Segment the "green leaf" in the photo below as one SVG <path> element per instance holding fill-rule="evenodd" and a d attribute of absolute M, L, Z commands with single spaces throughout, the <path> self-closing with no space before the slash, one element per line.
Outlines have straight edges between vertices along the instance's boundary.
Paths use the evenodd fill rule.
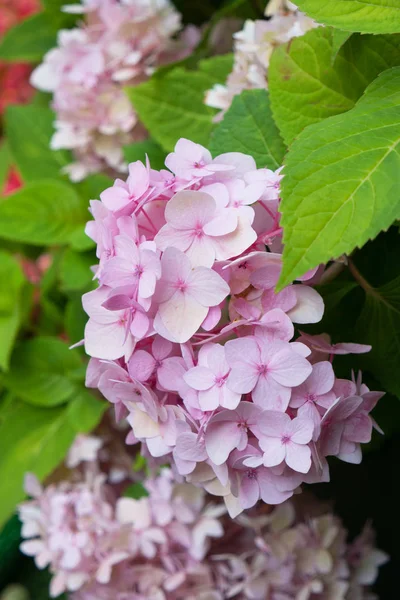
<path fill-rule="evenodd" d="M 199 62 L 199 71 L 189 71 L 179 67 L 162 74 L 153 76 L 150 80 L 138 86 L 125 88 L 142 122 L 150 133 L 152 138 L 167 151 L 173 150 L 176 142 L 182 135 L 195 142 L 207 145 L 213 126 L 212 118 L 215 114 L 215 110 L 205 105 L 204 100 L 205 93 L 216 83 L 224 81 L 229 71 L 229 61 L 224 57 L 218 57 Z"/>
<path fill-rule="evenodd" d="M 74 344 L 80 341 L 84 338 L 84 329 L 87 322 L 88 318 L 82 307 L 82 300 L 80 294 L 75 297 L 71 298 L 67 304 L 65 315 L 65 328 L 71 344 Z"/>
<path fill-rule="evenodd" d="M 400 35 L 391 36 L 353 35 L 337 52 L 338 36 L 343 43 L 343 32 L 337 32 L 330 28 L 320 28 L 309 31 L 305 36 L 294 39 L 288 44 L 277 48 L 272 55 L 269 71 L 269 88 L 273 115 L 285 141 L 289 145 L 305 127 L 329 117 L 352 109 L 369 84 L 383 71 L 391 67 L 400 65 Z"/>
<path fill-rule="evenodd" d="M 23 479 L 26 472 L 33 472 L 42 480 L 51 473 L 63 459 L 75 437 L 77 431 L 70 425 L 66 407 L 56 408 L 41 408 L 27 405 L 15 399 L 0 412 L 0 476 L 2 484 L 2 492 L 0 496 L 0 527 L 13 511 L 17 503 L 24 498 Z"/>
<path fill-rule="evenodd" d="M 230 108 L 213 134 L 210 145 L 213 156 L 227 152 L 241 152 L 252 155 L 259 168 L 267 167 L 274 170 L 281 166 L 286 149 L 272 116 L 268 93 L 264 90 L 254 90 L 250 91 L 243 91 L 240 95 L 235 97 Z"/>
<path fill-rule="evenodd" d="M 20 266 L 14 257 L 7 253 L 0 251 L 0 281 L 4 283 L 0 286 L 0 368 L 5 370 L 8 368 L 10 355 L 21 321 L 21 301 L 20 297 L 22 292 L 25 280 Z"/>
<path fill-rule="evenodd" d="M 1 197 L 6 183 L 8 178 L 9 172 L 10 167 L 12 163 L 12 159 L 8 144 L 4 139 L 0 145 L 0 200 L 1 202 Z"/>
<path fill-rule="evenodd" d="M 339 51 L 351 36 L 353 32 L 343 31 L 339 29 L 334 29 L 332 33 L 332 57 L 331 59 L 332 65 L 335 60 Z"/>
<path fill-rule="evenodd" d="M 63 291 L 67 292 L 81 290 L 83 292 L 88 290 L 93 287 L 93 273 L 90 268 L 90 267 L 96 263 L 96 257 L 91 253 L 80 253 L 68 248 L 64 254 L 61 263 L 61 268 L 60 272 L 61 284 Z"/>
<path fill-rule="evenodd" d="M 387 229 L 400 214 L 400 68 L 394 68 L 383 73 L 367 90 L 354 109 L 309 127 L 292 146 L 287 156 L 282 187 L 282 200 L 281 207 L 284 238 L 283 270 L 279 284 L 281 288 L 310 269 L 363 245 L 368 239 L 373 238 L 382 230 Z"/>
<path fill-rule="evenodd" d="M 15 348 L 11 360 L 10 368 L 3 378 L 4 383 L 9 390 L 26 402 L 39 406 L 53 407 L 62 404 L 71 398 L 76 393 L 76 385 L 72 379 L 74 371 L 80 368 L 81 362 L 77 354 L 68 349 L 68 345 L 56 338 L 48 337 L 37 337 L 20 343 Z"/>
<path fill-rule="evenodd" d="M 165 168 L 164 164 L 166 156 L 166 152 L 155 142 L 152 140 L 145 140 L 147 141 L 133 143 L 123 148 L 125 160 L 129 163 L 134 162 L 139 160 L 144 162 L 147 154 L 152 168 L 158 170 Z"/>
<path fill-rule="evenodd" d="M 96 398 L 93 394 L 83 387 L 77 388 L 77 390 L 75 397 L 68 405 L 67 411 L 69 422 L 77 432 L 88 433 L 94 430 L 100 421 L 105 411 L 109 408 L 109 404 Z"/>
<path fill-rule="evenodd" d="M 24 188 L 9 196 L 0 205 L 0 237 L 8 240 L 22 242 L 34 245 L 47 245 L 68 243 L 72 234 L 77 230 L 78 224 L 86 222 L 87 216 L 86 208 L 72 186 L 55 180 L 45 180 L 27 184 Z"/>
<path fill-rule="evenodd" d="M 62 168 L 66 166 L 70 161 L 69 153 L 61 150 L 55 151 L 50 149 L 50 141 L 54 131 L 53 125 L 55 117 L 53 112 L 48 108 L 37 106 L 28 105 L 24 106 L 9 106 L 6 112 L 5 128 L 8 141 L 12 154 L 24 181 L 27 182 L 45 178 L 60 177 Z"/>
<path fill-rule="evenodd" d="M 200 61 L 198 66 L 201 72 L 205 73 L 213 80 L 213 84 L 224 83 L 231 72 L 233 67 L 233 54 L 223 54 L 225 55 L 216 56 L 211 58 L 205 59 Z"/>
<path fill-rule="evenodd" d="M 319 23 L 326 25 L 331 25 L 347 31 L 367 33 L 396 33 L 400 32 L 400 4 L 397 0 L 295 0 L 299 9 L 305 12 Z"/>
<path fill-rule="evenodd" d="M 132 484 L 125 489 L 122 495 L 124 497 L 126 497 L 136 499 L 140 499 L 140 498 L 148 496 L 149 494 L 145 487 L 139 482 Z"/>
<path fill-rule="evenodd" d="M 74 26 L 79 18 L 83 18 L 81 14 L 75 14 L 64 12 L 62 9 L 66 4 L 65 0 L 41 0 L 41 3 L 45 11 L 45 16 L 57 30 L 66 28 L 70 28 Z M 68 1 L 67 5 L 75 4 L 75 1 Z M 78 2 L 77 6 L 81 6 Z"/>
<path fill-rule="evenodd" d="M 56 29 L 50 23 L 43 13 L 39 13 L 28 18 L 13 27 L 5 33 L 0 43 L 0 59 L 13 61 L 38 62 L 42 59 L 43 55 L 56 44 Z"/>

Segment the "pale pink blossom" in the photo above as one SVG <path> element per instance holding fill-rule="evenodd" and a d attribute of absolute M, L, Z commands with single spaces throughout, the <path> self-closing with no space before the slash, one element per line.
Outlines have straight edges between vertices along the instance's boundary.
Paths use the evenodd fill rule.
<path fill-rule="evenodd" d="M 235 409 L 239 403 L 242 395 L 232 391 L 227 386 L 227 379 L 230 372 L 230 368 L 226 360 L 224 347 L 218 344 L 209 344 L 204 346 L 199 350 L 198 361 L 198 365 L 187 371 L 184 376 L 186 383 L 191 387 L 199 392 L 199 404 L 202 410 L 207 411 L 211 411 L 215 409 L 219 406 L 230 409 Z"/>
<path fill-rule="evenodd" d="M 189 258 L 179 250 L 169 246 L 163 254 L 161 261 L 162 275 L 157 291 L 159 306 L 154 325 L 156 331 L 171 341 L 182 343 L 187 342 L 197 330 L 206 317 L 210 307 L 217 306 L 229 294 L 229 287 L 225 282 L 214 270 L 201 266 L 192 269 Z"/>
<path fill-rule="evenodd" d="M 287 414 L 275 411 L 264 411 L 259 422 L 259 428 L 261 433 L 260 440 L 260 446 L 264 453 L 263 460 L 264 465 L 271 467 L 278 465 L 285 461 L 289 467 L 296 471 L 303 473 L 307 473 L 311 467 L 311 451 L 308 445 L 311 441 L 314 427 L 312 420 L 306 418 L 298 417 L 291 419 Z"/>
<path fill-rule="evenodd" d="M 306 359 L 301 356 L 287 343 L 279 341 L 270 342 L 266 337 L 248 337 L 232 340 L 226 343 L 226 359 L 232 370 L 228 378 L 227 384 L 229 388 L 236 392 L 244 394 L 252 392 L 252 396 L 255 403 L 265 408 L 285 411 L 290 401 L 291 388 L 303 382 L 311 372 L 311 367 Z"/>
<path fill-rule="evenodd" d="M 216 260 L 225 260 L 240 254 L 249 248 L 256 239 L 256 235 L 251 226 L 251 222 L 232 207 L 219 206 L 211 195 L 198 191 L 184 191 L 178 193 L 168 202 L 165 212 L 166 224 L 155 237 L 155 241 L 159 249 L 163 251 L 170 247 L 176 248 L 184 252 L 190 259 L 193 266 L 202 266 L 212 267 Z"/>

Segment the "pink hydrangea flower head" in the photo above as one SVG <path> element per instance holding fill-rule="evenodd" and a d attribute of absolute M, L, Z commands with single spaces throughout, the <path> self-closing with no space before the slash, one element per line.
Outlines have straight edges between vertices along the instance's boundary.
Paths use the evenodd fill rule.
<path fill-rule="evenodd" d="M 92 173 L 107 170 L 124 173 L 127 169 L 122 150 L 123 145 L 147 138 L 147 133 L 123 89 L 125 85 L 136 85 L 145 81 L 156 67 L 188 55 L 199 40 L 198 32 L 193 28 L 184 32 L 177 40 L 173 38 L 181 29 L 180 15 L 169 0 L 145 0 L 139 2 L 135 0 L 102 0 L 90 1 L 83 0 L 81 4 L 74 4 L 66 9 L 83 16 L 76 29 L 59 31 L 57 47 L 47 52 L 42 63 L 32 73 L 31 82 L 34 87 L 53 94 L 52 106 L 56 114 L 55 131 L 51 143 L 52 149 L 67 149 L 72 151 L 74 160 L 65 170 L 75 182 Z M 117 183 L 112 190 L 104 191 L 104 202 L 114 211 L 133 199 L 129 180 L 127 184 Z M 140 178 L 141 190 L 145 189 L 146 175 L 138 163 L 130 167 L 131 178 Z M 135 194 L 140 190 L 136 185 Z"/>
<path fill-rule="evenodd" d="M 266 89 L 268 84 L 268 71 L 270 59 L 274 48 L 304 34 L 311 29 L 318 26 L 312 19 L 301 13 L 293 3 L 279 0 L 267 3 L 266 16 L 271 18 L 267 20 L 247 20 L 242 30 L 234 34 L 234 65 L 225 85 L 217 84 L 206 94 L 206 104 L 222 111 L 217 119 L 221 119 L 224 113 L 229 107 L 234 97 L 247 89 Z"/>
<path fill-rule="evenodd" d="M 253 158 L 238 152 L 213 157 L 205 147 L 181 139 L 165 163 L 175 172 L 152 170 L 150 162 L 131 164 L 127 181 L 118 180 L 90 204 L 94 219 L 87 227 L 87 234 L 96 242 L 99 264 L 94 270 L 99 287 L 83 296 L 83 306 L 89 317 L 85 332 L 85 349 L 91 357 L 86 384 L 99 390 L 114 407 L 116 419 L 128 425 L 127 445 L 141 444 L 143 452 L 152 461 L 170 462 L 183 478 L 223 498 L 230 513 L 236 515 L 260 498 L 272 504 L 286 501 L 301 484 L 329 480 L 329 466 L 325 458 L 332 455 L 349 462 L 361 461 L 361 444 L 369 442 L 373 428 L 380 429 L 369 414 L 382 394 L 369 391 L 361 381 L 337 379 L 332 362 L 336 353 L 368 351 L 368 346 L 331 344 L 325 337 L 300 334 L 296 324 L 319 323 L 324 313 L 324 302 L 313 284 L 314 269 L 277 293 L 276 286 L 283 266 L 279 206 L 281 173 L 257 168 Z"/>

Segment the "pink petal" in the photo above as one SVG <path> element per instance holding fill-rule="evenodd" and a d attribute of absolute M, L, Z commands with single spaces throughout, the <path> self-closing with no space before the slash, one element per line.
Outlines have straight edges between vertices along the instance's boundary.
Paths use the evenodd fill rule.
<path fill-rule="evenodd" d="M 220 390 L 214 386 L 209 389 L 204 391 L 200 391 L 199 394 L 198 399 L 201 410 L 206 412 L 215 410 L 220 404 L 220 398 L 221 390 Z"/>
<path fill-rule="evenodd" d="M 246 474 L 242 476 L 240 485 L 239 494 L 239 499 L 243 509 L 247 509 L 252 507 L 256 504 L 259 499 L 260 495 L 260 490 L 258 482 L 256 478 L 250 478 Z"/>
<path fill-rule="evenodd" d="M 167 223 L 176 229 L 191 230 L 199 226 L 203 226 L 214 218 L 216 208 L 216 204 L 214 199 L 208 194 L 198 191 L 183 191 L 175 194 L 167 204 L 165 212 L 165 216 Z"/>
<path fill-rule="evenodd" d="M 131 323 L 130 330 L 132 335 L 139 340 L 145 337 L 149 329 L 149 320 L 147 316 L 144 312 L 137 310 L 134 315 Z"/>
<path fill-rule="evenodd" d="M 280 438 L 274 437 L 270 437 L 266 438 L 262 438 L 260 441 L 260 446 L 264 452 L 263 462 L 265 466 L 270 467 L 276 466 L 282 463 L 285 458 L 286 454 L 286 446 L 282 442 Z"/>
<path fill-rule="evenodd" d="M 334 345 L 334 354 L 358 354 L 365 353 L 369 352 L 372 348 L 371 346 L 367 345 L 352 343 L 340 343 Z"/>
<path fill-rule="evenodd" d="M 192 230 L 177 230 L 167 223 L 159 231 L 154 238 L 158 249 L 164 252 L 169 247 L 174 247 L 184 252 L 189 248 L 192 243 L 194 238 Z"/>
<path fill-rule="evenodd" d="M 322 395 L 327 393 L 331 391 L 333 387 L 335 381 L 335 377 L 331 363 L 327 361 L 322 361 L 314 364 L 312 372 L 308 378 L 306 382 L 307 386 L 311 393 L 315 395 Z"/>
<path fill-rule="evenodd" d="M 139 283 L 139 296 L 142 298 L 150 298 L 154 293 L 157 280 L 155 274 L 152 272 L 145 272 L 140 276 Z"/>
<path fill-rule="evenodd" d="M 282 386 L 274 380 L 275 379 L 268 373 L 264 376 L 260 376 L 254 389 L 252 395 L 253 401 L 259 406 L 266 409 L 280 411 L 285 411 L 289 403 L 291 394 L 290 388 Z"/>
<path fill-rule="evenodd" d="M 131 377 L 132 378 L 142 382 L 146 381 L 152 374 L 154 370 L 156 362 L 152 355 L 147 352 L 143 350 L 136 350 L 133 355 L 130 359 L 128 363 L 128 370 Z"/>
<path fill-rule="evenodd" d="M 278 490 L 273 479 L 266 468 L 260 468 L 257 472 L 257 476 L 259 484 L 261 497 L 265 503 L 273 505 L 280 504 L 289 498 L 294 494 L 292 490 Z"/>
<path fill-rule="evenodd" d="M 291 436 L 292 441 L 297 444 L 306 444 L 310 442 L 312 437 L 314 426 L 313 421 L 303 418 L 298 417 L 298 418 L 293 419 L 290 423 L 289 429 Z"/>
<path fill-rule="evenodd" d="M 206 450 L 204 444 L 201 444 L 196 434 L 192 432 L 188 432 L 182 433 L 177 438 L 175 451 L 179 456 L 183 460 L 198 462 L 206 460 L 208 458 Z"/>
<path fill-rule="evenodd" d="M 85 351 L 90 356 L 106 360 L 115 360 L 125 355 L 131 346 L 131 336 L 126 337 L 126 330 L 125 325 L 117 322 L 108 324 L 97 324 L 94 320 L 90 319 L 86 325 L 85 330 Z"/>
<path fill-rule="evenodd" d="M 225 408 L 232 410 L 236 409 L 239 404 L 241 398 L 241 394 L 235 392 L 230 390 L 225 384 L 222 389 L 222 398 L 220 401 L 220 405 Z"/>
<path fill-rule="evenodd" d="M 224 300 L 231 290 L 228 285 L 220 275 L 214 271 L 205 267 L 196 267 L 187 279 L 188 289 L 188 294 L 204 307 L 209 307 L 218 305 Z"/>
<path fill-rule="evenodd" d="M 206 431 L 205 442 L 207 452 L 211 460 L 217 465 L 221 465 L 225 463 L 230 453 L 237 447 L 241 440 L 242 436 L 240 428 L 238 428 L 236 422 L 219 422 L 209 424 Z"/>
<path fill-rule="evenodd" d="M 100 195 L 100 198 L 102 202 L 109 210 L 113 211 L 117 211 L 129 204 L 130 200 L 129 194 L 128 190 L 124 187 L 116 186 L 105 189 Z"/>
<path fill-rule="evenodd" d="M 312 366 L 307 360 L 292 350 L 283 349 L 276 353 L 269 365 L 269 370 L 272 376 L 278 383 L 287 387 L 293 387 L 299 385 L 305 381 L 312 371 Z"/>
<path fill-rule="evenodd" d="M 235 366 L 230 373 L 227 380 L 227 387 L 234 392 L 239 394 L 248 393 L 252 391 L 256 385 L 258 380 L 258 374 L 256 369 L 251 369 L 248 364 L 244 363 L 241 365 Z"/>
<path fill-rule="evenodd" d="M 202 266 L 210 268 L 214 265 L 216 255 L 212 239 L 206 236 L 198 237 L 193 235 L 191 245 L 184 251 L 190 260 L 192 267 L 197 267 Z"/>
<path fill-rule="evenodd" d="M 231 368 L 238 367 L 244 364 L 255 367 L 260 361 L 260 349 L 254 337 L 244 337 L 228 341 L 225 345 L 225 351 L 226 359 Z"/>
<path fill-rule="evenodd" d="M 318 323 L 322 319 L 324 312 L 324 303 L 322 298 L 316 290 L 306 285 L 293 285 L 292 289 L 296 295 L 296 304 L 294 308 L 290 310 L 288 314 L 293 322 L 302 324 L 309 323 Z"/>
<path fill-rule="evenodd" d="M 269 437 L 275 437 L 280 439 L 283 432 L 285 432 L 287 428 L 290 423 L 290 418 L 287 414 L 276 411 L 264 410 L 258 420 L 257 425 L 262 434 Z"/>
<path fill-rule="evenodd" d="M 238 223 L 238 215 L 237 211 L 233 208 L 226 208 L 217 213 L 215 217 L 205 225 L 204 224 L 203 230 L 206 235 L 211 236 L 216 236 L 216 237 L 231 233 L 236 230 Z"/>
<path fill-rule="evenodd" d="M 214 376 L 211 370 L 201 366 L 198 366 L 191 369 L 185 373 L 184 378 L 187 384 L 191 387 L 196 390 L 207 390 L 213 386 L 215 382 L 214 380 Z"/>
<path fill-rule="evenodd" d="M 311 453 L 310 448 L 306 445 L 300 445 L 293 443 L 288 443 L 286 446 L 286 464 L 294 470 L 301 473 L 308 473 L 311 467 Z"/>
<path fill-rule="evenodd" d="M 221 318 L 221 313 L 222 315 L 221 309 L 219 306 L 215 306 L 209 308 L 207 316 L 201 325 L 202 328 L 206 331 L 211 331 L 219 322 Z"/>
<path fill-rule="evenodd" d="M 185 343 L 196 333 L 207 314 L 207 309 L 203 306 L 191 295 L 178 291 L 166 302 L 160 304 L 159 309 L 154 324 L 156 331 L 162 335 L 161 331 L 159 331 L 157 317 L 159 318 L 169 334 L 170 341 L 181 343 Z"/>
<path fill-rule="evenodd" d="M 144 164 L 140 161 L 136 161 L 129 165 L 129 175 L 127 183 L 128 183 L 131 195 L 137 198 L 141 197 L 147 190 L 149 185 L 149 174 L 147 169 Z"/>
<path fill-rule="evenodd" d="M 238 224 L 236 229 L 231 233 L 215 238 L 214 241 L 217 260 L 227 260 L 243 253 L 256 241 L 257 235 L 250 223 L 244 216 L 239 213 L 238 216 Z"/>

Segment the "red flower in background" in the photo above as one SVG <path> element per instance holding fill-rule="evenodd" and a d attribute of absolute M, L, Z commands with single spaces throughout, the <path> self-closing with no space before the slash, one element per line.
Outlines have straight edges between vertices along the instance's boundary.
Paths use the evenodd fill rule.
<path fill-rule="evenodd" d="M 7 106 L 14 104 L 27 103 L 33 94 L 33 90 L 29 83 L 30 74 L 32 69 L 30 65 L 22 63 L 9 63 L 0 61 L 0 120 Z M 12 27 L 40 9 L 39 0 L 0 0 L 0 38 Z M 7 194 L 19 188 L 22 184 L 21 178 L 14 169 L 11 169 L 2 193 Z"/>

